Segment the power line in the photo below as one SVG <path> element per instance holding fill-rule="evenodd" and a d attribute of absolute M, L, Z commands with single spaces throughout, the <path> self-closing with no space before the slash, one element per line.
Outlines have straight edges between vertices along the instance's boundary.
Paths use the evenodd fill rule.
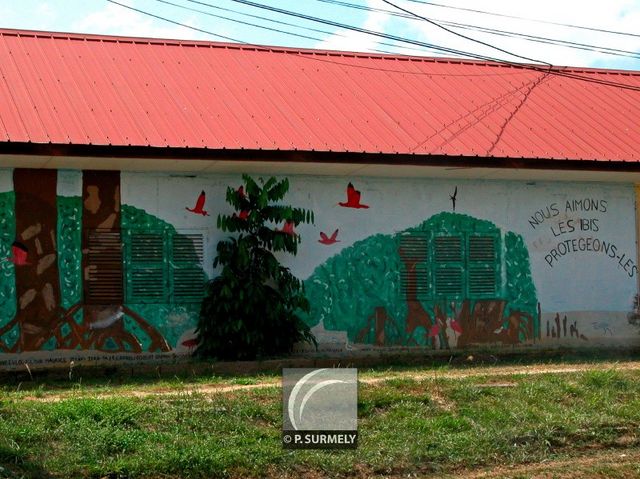
<path fill-rule="evenodd" d="M 593 77 L 584 76 L 561 70 L 543 69 L 539 66 L 507 61 L 486 56 L 438 46 L 414 40 L 387 34 L 319 18 L 303 14 L 244 0 L 230 0 L 235 2 L 269 10 L 334 26 L 396 41 L 412 44 L 450 53 L 460 54 L 477 59 L 508 65 L 517 68 L 532 70 L 540 72 L 548 71 L 555 76 L 570 78 L 596 84 L 634 91 L 640 91 L 640 87 Z M 115 0 L 106 0 L 123 7 L 170 23 L 242 44 L 259 48 L 264 46 L 249 43 L 182 23 L 120 3 Z M 306 56 L 302 58 L 314 58 Z"/>
<path fill-rule="evenodd" d="M 533 35 L 470 24 L 432 18 L 430 19 L 440 24 L 467 30 L 477 31 L 493 35 L 505 37 L 519 38 L 529 42 L 553 45 L 568 48 L 585 51 L 591 51 L 616 56 L 640 59 L 640 53 L 632 51 L 618 49 L 610 47 L 581 43 L 560 39 Z M 319 2 L 354 9 L 370 12 L 387 14 L 399 18 L 415 21 L 421 20 L 404 12 L 361 5 L 339 0 L 314 0 Z"/>
<path fill-rule="evenodd" d="M 115 0 L 106 0 L 106 1 L 136 12 L 176 25 L 199 32 L 211 35 L 215 37 L 224 39 L 242 45 L 258 48 L 269 48 L 266 46 L 248 42 L 212 32 L 211 31 L 199 28 L 183 23 L 149 12 L 123 4 Z M 304 56 L 300 58 L 306 58 L 314 60 L 332 63 L 341 63 L 308 56 Z M 379 50 L 377 50 L 378 52 L 391 55 L 398 55 L 393 53 Z M 450 53 L 453 55 L 464 57 L 463 53 Z M 412 72 L 397 71 L 408 74 L 415 74 Z M 380 71 L 393 71 L 395 70 L 376 69 Z M 386 44 L 391 46 L 398 47 L 397 45 Z M 411 48 L 403 46 L 399 48 Z M 355 66 L 353 65 L 343 64 L 347 66 Z"/>
<path fill-rule="evenodd" d="M 180 26 L 204 33 L 233 42 L 238 43 L 244 43 L 246 42 L 227 36 L 219 34 L 185 24 L 136 8 L 128 5 L 123 4 L 115 0 L 106 0 L 107 2 L 118 5 L 124 8 L 167 22 Z"/>
<path fill-rule="evenodd" d="M 443 47 L 420 41 L 374 31 L 354 26 L 312 16 L 267 5 L 241 0 L 231 0 L 231 1 L 282 14 L 299 18 L 310 21 L 371 35 L 403 43 L 407 43 L 428 49 L 453 55 L 467 57 L 472 54 L 478 59 L 486 61 L 500 61 L 491 57 L 469 53 L 464 51 Z M 205 2 L 197 2 L 202 5 L 213 6 Z M 182 26 L 190 28 L 187 24 Z M 134 9 L 137 11 L 142 12 L 140 9 Z M 190 2 L 196 0 L 186 0 Z M 159 19 L 156 15 L 152 15 Z M 173 20 L 172 23 L 177 23 Z"/>
<path fill-rule="evenodd" d="M 231 9 L 210 4 L 195 0 L 186 0 L 192 3 L 202 5 L 214 9 L 236 14 L 247 17 L 267 21 L 273 23 L 311 31 L 328 35 L 334 34 L 332 32 L 325 30 L 317 29 L 310 27 L 305 27 L 291 23 L 262 16 L 250 14 L 245 12 L 240 12 L 236 10 Z M 188 7 L 182 6 L 180 7 L 183 8 L 188 9 Z M 164 0 L 155 0 L 160 1 L 164 2 Z"/>
<path fill-rule="evenodd" d="M 426 5 L 463 11 L 467 11 L 480 14 L 527 21 L 532 22 L 552 25 L 598 32 L 610 34 L 634 37 L 640 38 L 640 34 L 610 30 L 593 27 L 557 22 L 535 19 L 519 16 L 468 8 L 442 4 L 423 0 L 406 0 L 411 2 Z"/>
<path fill-rule="evenodd" d="M 447 32 L 462 38 L 488 47 L 514 57 L 537 63 L 545 63 L 549 68 L 553 67 L 550 63 L 534 59 L 514 53 L 483 41 L 461 34 L 444 26 L 439 23 L 428 18 L 417 14 L 407 9 L 405 9 L 395 4 L 388 0 L 381 0 L 385 3 L 397 9 L 415 17 L 425 21 Z"/>
<path fill-rule="evenodd" d="M 547 71 L 556 76 L 564 77 L 634 91 L 640 91 L 640 86 L 631 85 L 577 74 L 557 69 L 553 70 L 549 69 L 543 69 L 539 66 L 509 61 L 487 56 L 439 46 L 427 43 L 370 30 L 308 15 L 246 0 L 230 0 L 236 3 L 252 6 L 258 8 L 304 19 L 364 33 L 375 36 L 426 47 L 446 52 L 452 52 L 485 61 L 490 61 L 509 65 L 515 67 L 528 69 L 541 72 Z"/>
<path fill-rule="evenodd" d="M 239 15 L 262 20 L 269 22 L 288 26 L 304 30 L 321 33 L 327 35 L 333 35 L 341 37 L 345 36 L 337 32 L 331 32 L 306 26 L 297 25 L 295 24 L 262 16 L 246 13 L 196 0 L 185 0 L 191 3 L 205 6 L 214 9 L 233 13 Z M 423 52 L 429 49 L 418 48 L 406 46 L 401 46 L 394 44 L 383 42 L 378 42 L 382 45 L 391 47 Z M 173 5 L 189 10 L 190 10 L 208 15 L 216 16 L 209 13 L 172 3 L 165 0 L 156 0 L 156 1 Z M 235 22 L 235 19 L 220 16 L 218 17 Z M 393 53 L 379 50 L 374 50 L 384 53 Z"/>
<path fill-rule="evenodd" d="M 494 61 L 505 62 L 500 60 L 485 55 L 475 54 L 447 47 L 443 47 L 429 43 L 388 34 L 350 25 L 297 12 L 283 9 L 247 0 L 230 0 L 236 3 L 242 4 L 265 10 L 299 18 L 306 20 L 333 26 L 339 28 L 350 30 L 400 42 L 424 47 L 447 53 L 461 54 L 486 61 Z M 518 65 L 516 62 L 512 64 Z"/>
<path fill-rule="evenodd" d="M 167 0 L 155 0 L 158 2 L 180 8 L 212 17 L 237 23 L 283 34 L 316 41 L 323 41 L 319 38 L 287 31 L 285 30 L 273 28 L 266 26 L 227 17 L 226 16 L 218 15 L 193 8 L 171 2 Z"/>
<path fill-rule="evenodd" d="M 640 53 L 632 51 L 603 46 L 588 44 L 553 38 L 527 34 L 479 26 L 470 25 L 453 22 L 440 22 L 449 25 L 454 26 L 458 28 L 478 31 L 494 35 L 517 38 L 536 43 L 550 44 L 567 48 L 590 51 L 616 56 L 635 58 L 640 58 Z"/>

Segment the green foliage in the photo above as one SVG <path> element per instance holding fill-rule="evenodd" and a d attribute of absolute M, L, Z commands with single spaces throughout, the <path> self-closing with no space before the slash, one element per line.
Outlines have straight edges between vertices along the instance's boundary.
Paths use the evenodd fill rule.
<path fill-rule="evenodd" d="M 82 198 L 78 196 L 71 197 L 57 196 L 57 231 L 58 261 L 61 296 L 61 304 L 63 308 L 68 308 L 81 301 L 82 297 Z"/>
<path fill-rule="evenodd" d="M 305 319 L 312 327 L 321 322 L 327 330 L 346 330 L 350 340 L 355 341 L 360 331 L 369 324 L 369 319 L 377 307 L 383 307 L 396 324 L 385 328 L 385 337 L 391 343 L 401 343 L 407 340 L 401 336 L 406 327 L 404 323 L 407 313 L 406 299 L 401 287 L 401 272 L 404 267 L 398 253 L 402 234 L 428 232 L 448 235 L 464 233 L 500 234 L 499 228 L 489 221 L 455 213 L 442 212 L 433 216 L 416 226 L 393 235 L 376 234 L 355 243 L 317 267 L 313 273 L 306 281 L 307 295 L 311 303 L 310 313 Z M 504 255 L 505 287 L 498 297 L 507 301 L 507 314 L 517 310 L 537 318 L 537 296 L 531 273 L 529 255 L 525 243 L 520 235 L 506 231 L 499 245 L 500 255 Z M 432 313 L 439 300 L 435 298 L 422 299 L 424 309 Z M 412 338 L 419 344 L 424 332 L 417 330 Z M 454 315 L 448 304 L 440 304 L 447 315 Z M 534 333 L 538 334 L 537 320 L 534 324 Z M 455 307 L 460 311 L 461 305 L 459 301 Z"/>
<path fill-rule="evenodd" d="M 0 327 L 12 320 L 16 313 L 15 267 L 13 263 L 9 261 L 2 261 L 0 264 Z M 16 236 L 15 229 L 15 192 L 5 192 L 0 194 L 0 259 L 10 258 L 11 254 L 11 245 Z"/>
<path fill-rule="evenodd" d="M 219 215 L 217 222 L 219 229 L 239 235 L 219 242 L 214 267 L 222 267 L 221 274 L 209 283 L 207 295 L 203 301 L 197 331 L 200 341 L 195 354 L 204 357 L 233 360 L 275 356 L 289 353 L 297 341 L 315 342 L 308 326 L 299 315 L 309 311 L 309 303 L 305 297 L 303 283 L 292 275 L 289 269 L 281 265 L 273 253 L 282 252 L 296 254 L 301 237 L 282 225 L 294 226 L 313 222 L 313 212 L 278 204 L 285 197 L 290 183 L 285 179 L 279 181 L 274 178 L 257 182 L 247 175 L 243 175 L 244 185 L 237 189 L 227 188 L 226 200 L 237 212 L 231 215 Z"/>

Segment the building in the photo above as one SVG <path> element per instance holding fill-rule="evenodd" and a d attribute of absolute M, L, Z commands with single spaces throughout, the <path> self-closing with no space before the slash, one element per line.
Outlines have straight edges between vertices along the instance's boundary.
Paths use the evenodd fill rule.
<path fill-rule="evenodd" d="M 383 350 L 430 350 L 490 347 L 524 350 L 551 347 L 613 347 L 638 345 L 640 333 L 634 322 L 638 274 L 637 184 L 640 180 L 640 72 L 561 68 L 548 71 L 487 62 L 273 48 L 214 43 L 0 30 L 0 368 L 17 368 L 25 361 L 34 367 L 74 361 L 153 361 L 191 351 L 204 280 L 212 275 L 213 254 L 221 233 L 216 228 L 216 215 L 230 212 L 223 195 L 228 185 L 239 185 L 241 173 L 289 176 L 292 186 L 290 202 L 314 210 L 316 223 L 298 228 L 303 240 L 298 257 L 286 259 L 294 274 L 304 279 L 313 308 L 309 319 L 324 351 L 346 354 Z"/>

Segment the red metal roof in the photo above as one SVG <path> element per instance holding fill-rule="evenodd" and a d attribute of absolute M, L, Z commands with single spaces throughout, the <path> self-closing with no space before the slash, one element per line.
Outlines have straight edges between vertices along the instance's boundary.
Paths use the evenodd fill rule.
<path fill-rule="evenodd" d="M 8 30 L 0 30 L 0 143 L 8 142 L 184 148 L 290 150 L 553 159 L 640 161 L 640 91 L 632 91 L 510 66 L 484 62 L 247 46 L 219 43 L 129 38 Z M 640 72 L 581 69 L 563 69 L 579 76 L 640 87 Z"/>

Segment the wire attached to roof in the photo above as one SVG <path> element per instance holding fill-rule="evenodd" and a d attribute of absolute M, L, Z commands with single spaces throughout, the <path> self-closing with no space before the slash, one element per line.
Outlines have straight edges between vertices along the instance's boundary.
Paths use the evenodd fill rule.
<path fill-rule="evenodd" d="M 560 26 L 570 28 L 579 29 L 617 35 L 635 37 L 640 38 L 640 34 L 610 30 L 593 27 L 550 21 L 500 13 L 496 12 L 492 12 L 469 8 L 442 4 L 434 2 L 422 0 L 406 0 L 415 3 L 439 7 L 488 15 L 521 20 L 538 23 Z"/>
<path fill-rule="evenodd" d="M 398 36 L 370 30 L 355 26 L 332 21 L 296 12 L 278 8 L 246 0 L 231 0 L 231 1 L 279 13 L 350 30 L 396 41 L 424 47 L 447 53 L 462 55 L 479 60 L 504 64 L 512 67 L 542 72 L 548 72 L 555 76 L 568 78 L 596 84 L 634 91 L 640 91 L 640 86 L 631 85 L 578 74 L 558 69 L 546 68 L 536 65 L 514 62 L 488 56 L 440 46 Z M 123 4 L 115 0 L 106 0 L 109 2 L 120 6 L 170 23 L 245 45 L 260 48 L 265 48 L 265 46 L 250 43 L 178 22 L 140 9 Z"/>
<path fill-rule="evenodd" d="M 518 58 L 536 63 L 546 64 L 550 69 L 553 65 L 545 61 L 538 60 L 511 52 L 491 44 L 468 36 L 455 31 L 448 28 L 435 21 L 423 16 L 417 14 L 407 9 L 401 7 L 388 0 L 381 0 L 385 3 L 416 18 L 423 20 L 447 32 L 462 38 L 479 44 L 509 55 Z"/>

